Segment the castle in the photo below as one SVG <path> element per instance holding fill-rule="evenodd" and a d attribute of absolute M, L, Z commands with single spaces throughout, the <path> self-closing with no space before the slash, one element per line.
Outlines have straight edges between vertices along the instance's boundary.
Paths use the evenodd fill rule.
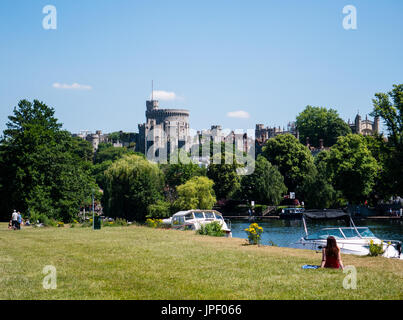
<path fill-rule="evenodd" d="M 98 150 L 99 143 L 102 143 L 109 142 L 109 135 L 107 134 L 102 134 L 102 131 L 98 130 L 94 133 L 90 133 L 87 131 L 81 131 L 80 133 L 76 134 L 72 134 L 73 137 L 78 137 L 91 143 L 94 151 Z"/>
<path fill-rule="evenodd" d="M 136 151 L 146 154 L 152 146 L 154 150 L 167 148 L 168 153 L 176 148 L 184 148 L 187 152 L 190 147 L 188 142 L 189 140 L 189 111 L 182 109 L 160 109 L 158 100 L 152 100 L 146 101 L 146 123 L 140 124 L 138 126 L 139 132 L 136 147 Z"/>
<path fill-rule="evenodd" d="M 299 135 L 295 122 L 289 122 L 287 126 L 287 130 L 284 129 L 286 128 L 281 129 L 280 127 L 276 128 L 277 127 L 266 127 L 265 128 L 263 124 L 256 124 L 255 133 L 255 137 L 256 153 L 258 154 L 262 152 L 262 148 L 266 142 L 268 140 L 277 136 L 277 135 L 286 134 L 290 134 L 294 135 L 297 139 L 299 139 Z"/>
<path fill-rule="evenodd" d="M 365 135 L 372 135 L 378 133 L 379 133 L 379 125 L 380 121 L 379 117 L 375 117 L 373 121 L 368 120 L 368 116 L 366 116 L 365 120 L 361 120 L 361 117 L 358 113 L 355 118 L 355 119 L 354 123 L 350 123 L 350 119 L 348 120 L 348 124 L 350 127 L 353 133 Z"/>

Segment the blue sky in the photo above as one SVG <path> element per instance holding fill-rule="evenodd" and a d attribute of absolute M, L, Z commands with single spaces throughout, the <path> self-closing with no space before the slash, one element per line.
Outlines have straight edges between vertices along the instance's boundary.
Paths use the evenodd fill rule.
<path fill-rule="evenodd" d="M 254 128 L 256 123 L 284 126 L 308 105 L 334 107 L 344 119 L 353 119 L 358 109 L 363 116 L 372 110 L 371 100 L 376 92 L 388 92 L 394 84 L 403 82 L 403 1 L 319 0 L 248 1 L 226 0 L 181 1 L 125 0 L 110 1 L 102 0 L 69 1 L 65 0 L 1 0 L 0 5 L 0 130 L 4 130 L 7 118 L 20 99 L 39 99 L 55 108 L 57 117 L 67 130 L 74 132 L 99 129 L 108 132 L 120 130 L 137 132 L 137 124 L 145 121 L 145 100 L 150 97 L 152 79 L 156 90 L 166 92 L 164 101 L 160 101 L 161 107 L 190 109 L 190 126 L 197 130 L 220 124 L 225 128 L 238 129 Z M 46 30 L 42 28 L 43 7 L 50 4 L 57 8 L 57 30 Z M 357 30 L 345 30 L 342 25 L 344 15 L 342 11 L 345 5 L 354 5 L 357 9 Z M 249 118 L 232 118 L 227 113 L 241 110 L 249 114 Z M 75 83 L 79 84 L 76 89 L 68 87 Z"/>

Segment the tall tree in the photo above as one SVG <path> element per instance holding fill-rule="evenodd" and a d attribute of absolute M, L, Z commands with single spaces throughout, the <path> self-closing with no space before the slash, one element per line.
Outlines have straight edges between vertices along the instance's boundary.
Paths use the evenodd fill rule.
<path fill-rule="evenodd" d="M 241 193 L 243 198 L 249 200 L 254 200 L 258 203 L 263 204 L 278 205 L 283 198 L 283 195 L 287 193 L 287 187 L 285 186 L 283 177 L 276 167 L 271 164 L 267 159 L 260 155 L 259 155 L 255 163 L 255 169 L 252 174 L 243 176 L 241 183 Z"/>
<path fill-rule="evenodd" d="M 336 143 L 338 137 L 347 135 L 347 134 L 351 133 L 351 129 L 345 121 L 339 117 L 338 112 L 333 109 L 329 109 L 322 107 L 314 107 L 309 105 L 297 116 L 296 123 L 300 138 L 300 142 L 305 144 L 308 136 L 310 144 L 318 148 L 322 138 L 325 146 L 331 146 Z"/>
<path fill-rule="evenodd" d="M 393 85 L 393 89 L 387 93 L 376 93 L 373 102 L 374 109 L 371 115 L 374 116 L 381 117 L 387 129 L 388 135 L 388 140 L 389 156 L 384 168 L 390 188 L 392 194 L 403 196 L 403 114 L 403 84 L 398 85 Z"/>
<path fill-rule="evenodd" d="M 210 164 L 207 170 L 207 177 L 214 182 L 214 186 L 213 186 L 217 199 L 229 199 L 239 190 L 240 186 L 240 177 L 237 173 L 237 167 L 239 166 L 236 162 L 235 156 L 232 154 L 227 154 L 227 160 L 232 159 L 231 163 L 226 163 L 224 154 L 218 154 L 213 156 Z"/>
<path fill-rule="evenodd" d="M 1 212 L 7 215 L 14 208 L 19 210 L 26 214 L 29 210 L 33 210 L 52 218 L 68 221 L 77 215 L 81 204 L 87 201 L 91 194 L 91 189 L 97 189 L 95 182 L 91 177 L 89 172 L 91 163 L 88 159 L 88 145 L 81 144 L 66 131 L 61 130 L 61 125 L 54 116 L 54 109 L 37 100 L 30 102 L 23 99 L 14 109 L 13 114 L 9 119 L 0 147 L 1 160 L 0 164 L 1 180 L 0 200 Z"/>
<path fill-rule="evenodd" d="M 299 191 L 305 203 L 305 207 L 309 209 L 314 209 L 335 208 L 346 205 L 342 197 L 342 193 L 334 189 L 327 167 L 327 159 L 329 158 L 330 152 L 325 150 L 319 153 L 315 158 L 315 165 L 316 167 L 313 174 L 309 175 L 304 181 Z"/>
<path fill-rule="evenodd" d="M 380 168 L 376 160 L 372 155 L 363 136 L 355 134 L 350 134 L 344 137 L 339 137 L 338 141 L 330 150 L 328 158 L 326 160 L 327 165 L 326 169 L 329 173 L 335 189 L 341 191 L 345 199 L 352 203 L 360 203 L 366 200 L 372 191 L 375 184 L 376 178 Z"/>
<path fill-rule="evenodd" d="M 120 217 L 129 220 L 144 221 L 147 214 L 147 210 L 150 205 L 157 203 L 157 201 L 162 199 L 163 184 L 164 184 L 163 174 L 157 165 L 150 162 L 143 157 L 138 155 L 127 155 L 122 158 L 114 162 L 105 172 L 106 180 L 106 184 L 104 192 L 103 203 L 106 215 L 113 217 Z"/>
<path fill-rule="evenodd" d="M 393 85 L 393 89 L 387 93 L 376 93 L 373 102 L 374 109 L 371 115 L 374 116 L 381 117 L 386 125 L 389 135 L 389 139 L 392 144 L 396 147 L 402 147 L 403 143 L 403 83 L 398 85 Z"/>
<path fill-rule="evenodd" d="M 268 140 L 263 148 L 262 155 L 272 164 L 278 167 L 280 172 L 284 177 L 285 184 L 290 192 L 296 191 L 303 183 L 307 176 L 314 174 L 315 169 L 313 156 L 307 147 L 300 143 L 296 137 L 290 134 L 284 134 Z"/>

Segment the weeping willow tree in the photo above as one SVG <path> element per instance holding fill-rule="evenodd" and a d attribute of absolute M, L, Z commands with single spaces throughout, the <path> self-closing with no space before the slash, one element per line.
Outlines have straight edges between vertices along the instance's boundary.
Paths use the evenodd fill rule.
<path fill-rule="evenodd" d="M 144 221 L 147 214 L 147 208 L 163 198 L 163 190 L 164 180 L 162 172 L 157 165 L 150 162 L 143 157 L 136 155 L 126 155 L 121 159 L 114 162 L 105 172 L 106 187 L 104 191 L 103 203 L 106 216 L 112 217 L 119 217 L 129 220 Z"/>

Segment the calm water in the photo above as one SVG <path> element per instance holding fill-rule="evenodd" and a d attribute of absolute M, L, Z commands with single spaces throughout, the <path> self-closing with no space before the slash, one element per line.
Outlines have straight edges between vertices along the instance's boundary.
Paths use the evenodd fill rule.
<path fill-rule="evenodd" d="M 291 220 L 271 219 L 269 220 L 255 220 L 259 225 L 263 227 L 262 242 L 263 245 L 269 245 L 270 241 L 279 246 L 287 247 L 291 243 L 298 241 L 305 234 L 302 220 Z M 403 221 L 384 221 L 362 220 L 355 221 L 356 226 L 365 226 L 369 227 L 376 237 L 385 240 L 398 240 L 403 241 Z M 231 219 L 231 224 L 233 237 L 248 239 L 244 229 L 249 227 L 250 223 L 246 220 L 239 220 Z M 347 226 L 344 221 L 331 221 L 317 222 L 307 221 L 308 232 L 313 233 L 324 227 L 331 227 L 338 226 L 342 227 Z"/>

